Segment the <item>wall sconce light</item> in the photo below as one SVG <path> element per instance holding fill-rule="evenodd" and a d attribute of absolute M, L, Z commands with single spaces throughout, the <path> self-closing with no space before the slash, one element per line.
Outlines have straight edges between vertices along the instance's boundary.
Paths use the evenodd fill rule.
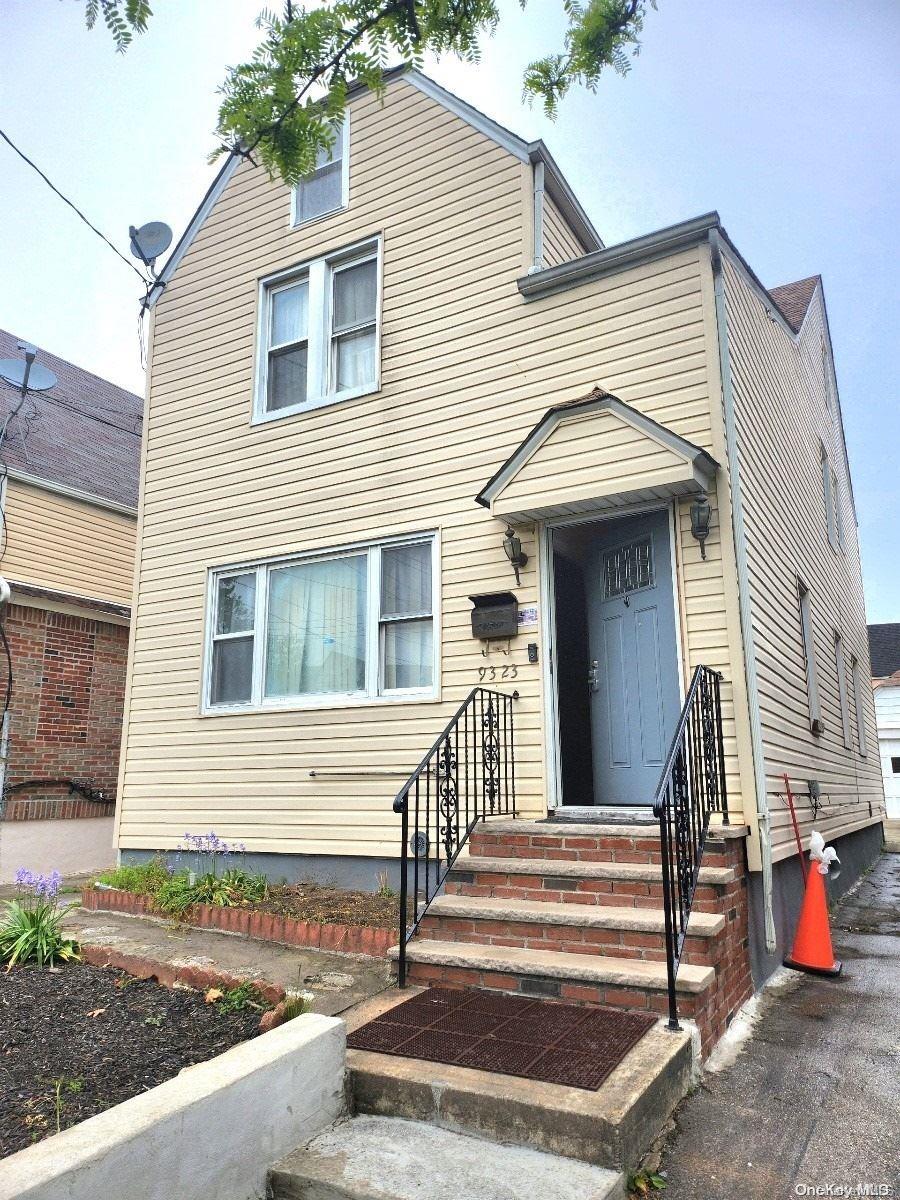
<path fill-rule="evenodd" d="M 523 552 L 520 538 L 515 533 L 511 526 L 507 526 L 503 544 L 504 551 L 515 572 L 517 586 L 521 585 L 520 570 L 528 563 L 528 555 Z"/>
<path fill-rule="evenodd" d="M 690 506 L 691 532 L 693 537 L 700 543 L 701 557 L 706 559 L 705 543 L 710 531 L 711 507 L 707 496 L 702 492 Z"/>

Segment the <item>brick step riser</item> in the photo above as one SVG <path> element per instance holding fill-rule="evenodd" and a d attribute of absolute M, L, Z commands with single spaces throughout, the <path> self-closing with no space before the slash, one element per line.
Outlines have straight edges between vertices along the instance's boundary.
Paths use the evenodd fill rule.
<path fill-rule="evenodd" d="M 623 987 L 619 985 L 589 984 L 544 977 L 534 978 L 464 967 L 416 962 L 409 962 L 407 969 L 408 983 L 417 986 L 450 986 L 513 993 L 533 999 L 554 999 L 573 1004 L 593 1007 L 605 1005 L 644 1012 L 649 1011 L 662 1016 L 668 1013 L 668 1000 L 665 990 Z M 693 1017 L 697 1007 L 697 996 L 690 994 L 679 995 L 679 1012 L 682 1017 Z"/>
<path fill-rule="evenodd" d="M 529 922 L 490 920 L 476 920 L 426 915 L 419 926 L 417 936 L 424 940 L 454 941 L 466 944 L 491 945 L 571 953 L 578 953 L 661 962 L 666 960 L 663 935 L 632 930 L 599 929 Z M 714 967 L 721 955 L 721 945 L 716 938 L 687 936 L 681 962 Z"/>
<path fill-rule="evenodd" d="M 489 835 L 473 834 L 468 841 L 469 854 L 477 858 L 502 859 L 524 859 L 556 861 L 579 861 L 587 863 L 626 863 L 640 865 L 661 865 L 662 857 L 658 837 L 642 838 L 616 836 L 570 838 L 505 834 Z M 731 865 L 728 855 L 707 849 L 703 855 L 703 866 L 714 867 Z"/>
<path fill-rule="evenodd" d="M 541 859 L 552 861 L 613 862 L 637 864 L 661 863 L 661 852 L 658 837 L 642 838 L 613 836 L 595 837 L 571 837 L 507 835 L 476 835 L 469 839 L 469 851 L 474 857 Z"/>
<path fill-rule="evenodd" d="M 662 906 L 663 893 L 662 884 L 620 879 L 605 880 L 535 876 L 481 872 L 453 872 L 445 882 L 445 893 L 485 899 L 490 898 L 558 903 L 563 902 L 657 908 Z M 694 908 L 698 911 L 717 913 L 721 911 L 724 885 L 699 884 L 695 893 Z"/>

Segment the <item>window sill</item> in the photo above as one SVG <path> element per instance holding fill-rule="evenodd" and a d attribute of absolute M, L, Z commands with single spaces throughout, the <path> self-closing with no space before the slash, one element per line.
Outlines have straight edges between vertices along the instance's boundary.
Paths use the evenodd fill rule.
<path fill-rule="evenodd" d="M 315 398 L 304 403 L 266 412 L 255 411 L 251 418 L 250 426 L 261 425 L 287 418 L 366 396 L 377 394 L 381 390 L 380 381 L 373 384 L 354 389 L 346 389 L 342 391 Z"/>
<path fill-rule="evenodd" d="M 343 202 L 341 205 L 303 221 L 296 221 L 292 219 L 289 226 L 290 231 L 301 230 L 305 230 L 348 210 L 349 205 Z"/>
<path fill-rule="evenodd" d="M 400 704 L 436 704 L 442 700 L 438 691 L 420 691 L 398 692 L 376 697 L 346 694 L 322 696 L 301 701 L 291 700 L 282 702 L 272 701 L 259 705 L 248 704 L 234 705 L 203 705 L 198 713 L 202 717 L 223 717 L 241 715 L 256 716 L 271 713 L 278 713 L 333 710 L 337 711 L 354 708 L 388 707 Z"/>

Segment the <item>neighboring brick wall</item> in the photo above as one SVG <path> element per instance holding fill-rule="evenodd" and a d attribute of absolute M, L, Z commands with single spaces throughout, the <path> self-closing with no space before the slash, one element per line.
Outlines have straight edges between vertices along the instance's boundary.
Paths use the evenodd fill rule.
<path fill-rule="evenodd" d="M 13 682 L 8 783 L 13 784 L 31 779 L 72 779 L 102 790 L 114 799 L 117 782 L 128 642 L 128 627 L 15 604 L 10 606 L 5 624 L 13 662 Z M 88 802 L 76 793 L 69 800 L 65 786 L 37 786 L 10 794 L 5 815 L 6 820 L 100 816 L 111 816 L 112 806 Z"/>

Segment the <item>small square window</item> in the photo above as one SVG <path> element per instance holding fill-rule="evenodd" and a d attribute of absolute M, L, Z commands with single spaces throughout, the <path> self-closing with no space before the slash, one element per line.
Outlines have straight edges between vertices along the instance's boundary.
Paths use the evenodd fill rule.
<path fill-rule="evenodd" d="M 900 757 L 891 757 L 891 768 L 893 774 L 900 774 Z"/>

